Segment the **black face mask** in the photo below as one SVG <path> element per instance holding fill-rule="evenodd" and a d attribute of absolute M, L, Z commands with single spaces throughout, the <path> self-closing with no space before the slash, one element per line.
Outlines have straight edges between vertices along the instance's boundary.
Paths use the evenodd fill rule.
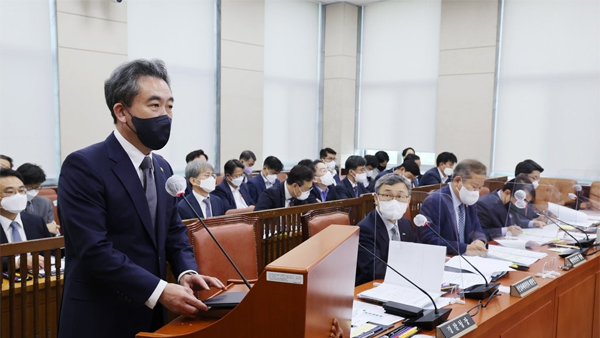
<path fill-rule="evenodd" d="M 377 169 L 378 168 L 380 172 L 382 172 L 386 170 L 386 166 L 384 166 L 378 165 Z"/>
<path fill-rule="evenodd" d="M 128 110 L 127 112 L 131 115 L 132 122 L 136 129 L 138 138 L 143 145 L 153 150 L 158 150 L 163 148 L 169 140 L 172 120 L 168 115 L 163 115 L 156 117 L 143 119 L 133 116 Z"/>

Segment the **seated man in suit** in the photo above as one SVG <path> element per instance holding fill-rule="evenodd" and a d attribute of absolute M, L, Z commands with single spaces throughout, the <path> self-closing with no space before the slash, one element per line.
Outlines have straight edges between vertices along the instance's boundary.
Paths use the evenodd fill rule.
<path fill-rule="evenodd" d="M 255 201 L 252 198 L 247 185 L 244 181 L 246 177 L 243 172 L 244 166 L 240 161 L 233 159 L 226 162 L 224 166 L 224 170 L 225 176 L 222 181 L 211 194 L 219 197 L 222 201 L 226 212 L 229 210 L 237 209 L 244 212 L 251 212 L 254 208 Z"/>
<path fill-rule="evenodd" d="M 16 170 L 22 175 L 27 191 L 27 198 L 28 200 L 25 212 L 38 215 L 42 217 L 47 225 L 49 231 L 53 234 L 57 234 L 57 225 L 54 218 L 53 204 L 51 200 L 42 196 L 38 196 L 42 184 L 46 179 L 46 175 L 41 167 L 30 163 L 24 163 Z"/>
<path fill-rule="evenodd" d="M 0 154 L 0 169 L 12 169 L 13 167 L 13 161 L 11 157 L 4 155 Z"/>
<path fill-rule="evenodd" d="M 263 167 L 260 174 L 250 179 L 248 183 L 249 191 L 253 200 L 257 201 L 262 192 L 271 187 L 280 184 L 280 182 L 277 177 L 279 173 L 283 170 L 283 164 L 277 157 L 273 156 L 268 156 L 263 163 Z"/>
<path fill-rule="evenodd" d="M 296 165 L 289 172 L 287 180 L 278 185 L 265 190 L 260 196 L 256 204 L 255 211 L 267 210 L 272 209 L 301 205 L 309 203 L 308 199 L 311 192 L 314 175 L 312 168 L 302 165 Z"/>
<path fill-rule="evenodd" d="M 352 155 L 345 161 L 345 168 L 347 172 L 347 176 L 336 186 L 338 199 L 343 199 L 359 197 L 361 195 L 370 192 L 364 187 L 363 182 L 367 180 L 366 167 L 365 169 L 366 162 L 364 158 L 356 155 Z"/>
<path fill-rule="evenodd" d="M 393 173 L 397 174 L 406 178 L 411 182 L 411 186 L 415 187 L 414 186 L 414 181 L 420 174 L 420 170 L 418 165 L 413 161 L 404 161 L 401 165 L 388 169 L 380 173 L 371 183 L 371 190 L 373 190 L 377 180 L 384 176 L 388 174 Z"/>
<path fill-rule="evenodd" d="M 374 171 L 378 166 L 378 162 L 377 158 L 373 155 L 365 155 L 364 157 L 366 162 L 366 166 L 365 166 L 367 174 L 367 181 L 362 184 L 370 191 L 368 192 L 373 192 L 372 187 L 375 185 L 372 185 L 372 184 L 377 176 L 378 175 L 374 175 Z"/>
<path fill-rule="evenodd" d="M 30 240 L 52 237 L 42 217 L 34 214 L 23 212 L 27 205 L 27 201 L 26 188 L 20 173 L 11 169 L 0 169 L 0 223 L 2 227 L 2 231 L 0 234 L 0 243 L 13 243 Z M 33 265 L 32 256 L 28 256 L 27 267 L 31 270 Z M 5 272 L 8 268 L 8 261 L 5 257 L 3 260 L 3 265 Z M 43 269 L 43 257 L 39 257 L 39 266 Z M 16 263 L 18 268 L 20 262 L 18 259 Z"/>
<path fill-rule="evenodd" d="M 430 169 L 420 178 L 419 186 L 431 185 L 445 183 L 449 183 L 451 177 L 453 173 L 453 169 L 454 165 L 458 162 L 456 156 L 449 152 L 442 152 L 437 156 L 436 161 L 436 167 Z"/>
<path fill-rule="evenodd" d="M 541 221 L 528 219 L 525 213 L 527 204 L 535 195 L 535 190 L 531 181 L 524 174 L 507 182 L 502 189 L 496 190 L 489 194 L 482 196 L 477 203 L 478 215 L 482 228 L 487 236 L 488 240 L 498 237 L 506 236 L 509 231 L 513 236 L 522 233 L 522 228 L 538 227 L 542 228 L 545 224 Z M 514 194 L 521 189 L 525 194 L 525 200 L 519 202 Z"/>
<path fill-rule="evenodd" d="M 322 160 L 314 160 L 311 165 L 314 170 L 315 174 L 313 181 L 313 188 L 310 195 L 309 199 L 309 203 L 318 203 L 330 201 L 337 200 L 336 185 L 333 176 L 325 164 Z"/>
<path fill-rule="evenodd" d="M 379 163 L 378 165 L 374 170 L 373 174 L 376 178 L 382 171 L 386 170 L 387 165 L 389 161 L 389 155 L 384 151 L 376 151 L 375 156 Z"/>
<path fill-rule="evenodd" d="M 411 184 L 405 177 L 392 173 L 385 175 L 377 181 L 375 188 L 375 201 L 376 209 L 370 212 L 363 220 L 358 223 L 360 230 L 359 243 L 384 261 L 388 262 L 389 241 L 401 241 L 416 242 L 416 233 L 410 220 L 403 217 L 410 202 Z M 355 285 L 360 285 L 375 279 L 384 279 L 386 270 L 386 266 L 359 246 L 358 254 Z"/>
<path fill-rule="evenodd" d="M 224 215 L 225 211 L 221 199 L 217 196 L 208 195 L 215 190 L 216 182 L 213 166 L 207 162 L 199 160 L 195 160 L 187 164 L 185 171 L 186 179 L 193 188 L 192 193 L 185 196 L 198 215 L 202 218 L 207 218 Z M 182 198 L 178 203 L 178 211 L 181 219 L 194 219 L 197 217 L 185 201 Z"/>
<path fill-rule="evenodd" d="M 256 161 L 256 156 L 253 151 L 248 150 L 246 150 L 241 153 L 239 157 L 239 161 L 244 165 L 243 171 L 246 178 L 245 179 L 245 183 L 249 182 L 252 177 L 252 175 L 253 167 Z"/>
<path fill-rule="evenodd" d="M 191 152 L 186 155 L 186 164 L 191 162 L 195 160 L 208 161 L 208 155 L 204 153 L 203 149 L 199 149 Z M 192 193 L 192 187 L 188 179 L 186 186 L 185 194 L 186 196 Z"/>
<path fill-rule="evenodd" d="M 422 176 L 420 172 L 421 164 L 421 160 L 419 156 L 415 154 L 407 154 L 405 158 L 404 157 L 404 162 L 410 161 L 414 161 L 417 165 L 419 168 L 419 175 L 415 177 L 412 181 L 412 187 L 418 187 L 420 183 L 420 180 Z"/>
<path fill-rule="evenodd" d="M 530 159 L 527 159 L 517 164 L 515 168 L 515 178 L 522 174 L 526 175 L 528 179 L 532 181 L 534 188 L 538 188 L 541 174 L 544 170 L 544 168 L 534 161 Z"/>
<path fill-rule="evenodd" d="M 454 255 L 458 252 L 462 254 L 483 256 L 487 254 L 485 234 L 482 229 L 477 213 L 477 202 L 479 198 L 479 191 L 484 185 L 486 174 L 486 166 L 479 161 L 467 159 L 457 165 L 452 180 L 449 185 L 428 195 L 421 207 L 420 213 L 428 218 L 430 225 L 418 228 L 418 237 L 420 242 L 430 244 L 446 246 L 448 254 Z M 449 242 L 450 246 L 437 236 L 429 227 L 434 229 Z"/>
<path fill-rule="evenodd" d="M 325 148 L 320 150 L 320 158 L 325 164 L 331 172 L 333 176 L 336 183 L 336 184 L 340 182 L 340 179 L 338 173 L 338 168 L 336 165 L 336 159 L 337 152 L 334 150 L 330 148 Z"/>

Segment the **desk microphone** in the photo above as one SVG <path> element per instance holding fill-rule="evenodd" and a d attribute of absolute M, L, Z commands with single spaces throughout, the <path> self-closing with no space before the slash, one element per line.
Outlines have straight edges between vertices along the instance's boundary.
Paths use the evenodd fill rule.
<path fill-rule="evenodd" d="M 579 201 L 582 200 L 584 202 L 588 201 L 591 207 L 592 208 L 597 210 L 600 211 L 600 208 L 599 208 L 594 205 L 594 201 L 591 201 L 590 199 L 583 196 L 578 196 L 578 194 L 569 193 L 568 196 L 570 199 Z M 577 209 L 577 206 L 576 207 Z"/>
<path fill-rule="evenodd" d="M 166 181 L 165 188 L 169 195 L 182 198 L 185 201 L 196 217 L 197 219 L 207 232 L 234 268 L 248 288 L 251 289 L 251 285 L 249 283 L 218 241 L 213 235 L 209 229 L 184 195 L 186 187 L 186 182 L 184 178 L 177 175 L 173 175 Z"/>
<path fill-rule="evenodd" d="M 465 297 L 475 299 L 481 300 L 489 297 L 497 290 L 501 283 L 489 283 L 484 275 L 469 261 L 457 250 L 443 237 L 432 227 L 430 226 L 431 222 L 427 217 L 421 214 L 417 214 L 413 220 L 416 226 L 421 227 L 426 226 L 432 231 L 450 247 L 458 255 L 462 258 L 481 275 L 485 282 L 485 284 L 478 284 L 464 289 L 463 293 Z"/>
<path fill-rule="evenodd" d="M 428 297 L 433 304 L 434 310 L 430 310 L 423 313 L 423 310 L 415 311 L 415 307 L 393 302 L 386 302 L 383 306 L 387 310 L 388 306 L 393 306 L 395 312 L 402 316 L 407 317 L 409 313 L 412 313 L 418 317 L 408 318 L 404 321 L 404 325 L 416 326 L 428 330 L 433 330 L 440 324 L 446 321 L 452 309 L 446 308 L 438 309 L 435 302 L 429 294 L 383 260 L 365 247 L 359 243 L 359 246 L 368 253 L 381 262 Z"/>
<path fill-rule="evenodd" d="M 579 210 L 579 200 L 582 189 L 581 185 L 577 184 L 576 184 L 572 186 L 574 187 L 572 188 L 576 191 L 576 195 L 574 194 L 576 198 L 574 198 L 572 199 L 576 201 L 576 205 L 575 210 Z M 571 195 L 573 193 L 569 193 L 569 198 L 572 198 Z"/>
<path fill-rule="evenodd" d="M 562 230 L 570 236 L 577 244 L 581 249 L 583 255 L 584 251 L 584 248 L 588 248 L 594 245 L 595 239 L 590 239 L 587 233 L 581 229 L 579 227 L 569 223 L 562 220 L 557 217 L 553 217 L 549 215 L 545 215 L 553 224 L 557 225 L 558 228 Z M 577 230 L 581 232 L 586 236 L 586 240 L 578 240 L 567 230 L 561 227 L 556 221 L 558 221 L 570 226 Z M 532 206 L 535 212 L 541 214 L 541 210 L 540 210 L 532 204 Z M 529 219 L 526 215 L 525 217 Z"/>

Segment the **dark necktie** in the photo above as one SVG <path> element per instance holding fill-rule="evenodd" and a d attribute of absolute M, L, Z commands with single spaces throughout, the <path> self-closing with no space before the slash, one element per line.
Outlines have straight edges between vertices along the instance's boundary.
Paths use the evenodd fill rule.
<path fill-rule="evenodd" d="M 459 240 L 461 243 L 465 243 L 464 238 L 465 217 L 465 208 L 464 204 L 460 204 L 459 207 L 459 213 L 458 232 Z"/>
<path fill-rule="evenodd" d="M 18 222 L 14 221 L 12 222 L 11 222 L 10 226 L 12 229 L 12 235 L 13 243 L 22 242 L 22 239 L 20 235 L 19 230 L 20 225 Z"/>
<path fill-rule="evenodd" d="M 142 162 L 140 166 L 143 172 L 143 183 L 148 204 L 152 221 L 153 226 L 155 225 L 155 221 L 157 204 L 157 193 L 155 181 L 153 177 L 152 171 L 151 158 L 147 155 Z"/>
<path fill-rule="evenodd" d="M 354 188 L 353 186 L 354 196 L 357 197 L 358 197 L 358 189 L 356 185 Z"/>
<path fill-rule="evenodd" d="M 206 208 L 205 214 L 205 218 L 209 218 L 212 217 L 211 203 L 210 202 L 209 197 L 206 198 L 202 200 L 205 205 L 205 210 Z"/>
<path fill-rule="evenodd" d="M 391 240 L 394 241 L 399 241 L 401 240 L 400 237 L 397 224 L 396 226 L 395 224 L 394 227 L 392 229 L 392 236 Z"/>
<path fill-rule="evenodd" d="M 296 199 L 297 198 L 293 198 L 293 197 L 289 199 L 289 205 L 290 207 L 295 205 Z"/>
<path fill-rule="evenodd" d="M 26 210 L 24 210 L 28 213 L 35 214 L 35 210 L 33 205 L 32 202 L 33 201 L 28 201 L 27 204 Z"/>

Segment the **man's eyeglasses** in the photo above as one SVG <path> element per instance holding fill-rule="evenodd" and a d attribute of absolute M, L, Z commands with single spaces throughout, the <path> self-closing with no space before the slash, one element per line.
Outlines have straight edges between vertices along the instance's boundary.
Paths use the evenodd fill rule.
<path fill-rule="evenodd" d="M 484 304 L 480 299 L 478 303 L 478 304 L 473 307 L 466 312 L 472 317 L 476 316 L 481 308 L 486 308 L 492 299 L 498 296 L 500 296 L 500 294 L 498 294 L 499 290 L 500 289 L 495 289 Z M 475 310 L 476 308 L 476 312 L 472 315 L 471 311 Z"/>
<path fill-rule="evenodd" d="M 387 194 L 378 194 L 380 200 L 383 201 L 389 201 L 393 199 L 400 202 L 405 202 L 408 200 L 409 196 L 410 195 L 403 195 L 395 196 Z"/>

